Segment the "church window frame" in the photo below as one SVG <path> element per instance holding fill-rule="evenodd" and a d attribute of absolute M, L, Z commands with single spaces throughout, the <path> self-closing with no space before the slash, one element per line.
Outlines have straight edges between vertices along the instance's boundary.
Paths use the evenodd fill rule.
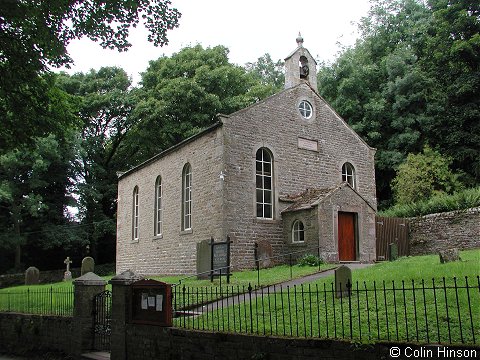
<path fill-rule="evenodd" d="M 313 108 L 312 104 L 309 101 L 305 100 L 301 100 L 298 106 L 298 109 L 302 117 L 307 120 L 311 119 L 313 115 Z"/>
<path fill-rule="evenodd" d="M 132 241 L 138 241 L 139 239 L 139 190 L 138 186 L 135 186 L 133 191 L 132 198 Z"/>
<path fill-rule="evenodd" d="M 356 189 L 356 174 L 355 167 L 349 162 L 345 162 L 342 166 L 342 181 L 347 183 L 354 189 Z"/>
<path fill-rule="evenodd" d="M 304 243 L 305 241 L 305 229 L 304 225 L 302 221 L 297 219 L 293 222 L 292 227 L 292 243 Z"/>
<path fill-rule="evenodd" d="M 155 182 L 155 189 L 154 212 L 154 236 L 162 236 L 163 232 L 163 205 L 162 201 L 163 193 L 162 178 L 159 174 Z"/>
<path fill-rule="evenodd" d="M 256 217 L 259 219 L 274 220 L 274 158 L 272 152 L 268 149 L 264 147 L 258 149 L 256 153 L 255 165 L 256 197 Z"/>
<path fill-rule="evenodd" d="M 185 163 L 182 173 L 182 225 L 181 227 L 182 231 L 188 231 L 192 230 L 192 172 L 190 163 Z"/>

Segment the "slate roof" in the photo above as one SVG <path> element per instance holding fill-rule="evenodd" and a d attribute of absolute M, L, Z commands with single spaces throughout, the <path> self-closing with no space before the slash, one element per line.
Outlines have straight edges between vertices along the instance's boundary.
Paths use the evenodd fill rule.
<path fill-rule="evenodd" d="M 293 203 L 281 212 L 283 213 L 301 210 L 310 209 L 316 206 L 322 202 L 332 194 L 342 188 L 347 187 L 353 191 L 366 202 L 369 206 L 373 208 L 366 200 L 347 183 L 344 182 L 334 187 L 319 189 L 307 189 L 303 192 L 298 194 L 289 195 L 281 197 L 280 200 L 284 202 L 289 202 Z"/>
<path fill-rule="evenodd" d="M 307 189 L 303 192 L 299 194 L 291 195 L 285 197 L 280 200 L 288 202 L 294 202 L 281 212 L 287 212 L 306 209 L 310 209 L 316 205 L 336 188 L 326 188 L 324 189 Z"/>

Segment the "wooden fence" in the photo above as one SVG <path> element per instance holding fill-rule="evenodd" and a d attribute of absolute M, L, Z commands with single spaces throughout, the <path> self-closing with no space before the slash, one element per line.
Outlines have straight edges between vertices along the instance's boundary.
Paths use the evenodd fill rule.
<path fill-rule="evenodd" d="M 382 217 L 376 216 L 376 254 L 377 260 L 390 260 L 389 244 L 393 244 L 397 245 L 398 252 L 398 256 L 409 256 L 408 222 L 407 219 L 402 218 Z"/>

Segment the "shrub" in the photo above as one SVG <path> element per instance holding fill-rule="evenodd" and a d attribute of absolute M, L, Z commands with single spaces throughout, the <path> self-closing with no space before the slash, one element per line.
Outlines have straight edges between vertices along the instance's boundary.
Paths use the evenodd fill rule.
<path fill-rule="evenodd" d="M 303 257 L 298 260 L 298 265 L 303 266 L 317 266 L 322 264 L 325 262 L 320 258 L 312 254 L 305 254 Z"/>
<path fill-rule="evenodd" d="M 441 194 L 432 197 L 425 201 L 412 202 L 412 203 L 400 205 L 396 205 L 384 211 L 379 212 L 379 216 L 392 217 L 414 217 L 437 213 L 468 209 L 480 206 L 480 187 L 477 187 L 457 192 L 451 195 Z"/>

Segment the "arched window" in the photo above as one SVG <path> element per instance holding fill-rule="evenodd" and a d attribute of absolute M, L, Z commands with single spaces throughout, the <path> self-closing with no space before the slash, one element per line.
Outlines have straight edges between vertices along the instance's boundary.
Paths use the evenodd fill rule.
<path fill-rule="evenodd" d="M 182 230 L 190 230 L 192 226 L 192 199 L 191 195 L 192 183 L 192 175 L 190 163 L 186 163 L 184 167 L 182 175 Z"/>
<path fill-rule="evenodd" d="M 301 243 L 305 241 L 304 234 L 304 227 L 303 222 L 299 221 L 301 220 L 297 220 L 293 223 L 292 228 L 292 242 L 295 243 Z"/>
<path fill-rule="evenodd" d="M 356 187 L 355 174 L 355 170 L 352 164 L 351 164 L 347 162 L 343 164 L 342 169 L 342 181 L 347 182 L 351 187 L 355 189 Z"/>
<path fill-rule="evenodd" d="M 154 216 L 154 236 L 158 236 L 162 234 L 162 180 L 161 176 L 158 176 L 155 183 L 155 193 Z"/>
<path fill-rule="evenodd" d="M 136 186 L 133 191 L 132 212 L 132 240 L 138 240 L 139 238 L 139 191 L 138 186 Z"/>
<path fill-rule="evenodd" d="M 273 158 L 270 152 L 265 148 L 260 148 L 256 154 L 256 218 L 273 219 Z"/>

